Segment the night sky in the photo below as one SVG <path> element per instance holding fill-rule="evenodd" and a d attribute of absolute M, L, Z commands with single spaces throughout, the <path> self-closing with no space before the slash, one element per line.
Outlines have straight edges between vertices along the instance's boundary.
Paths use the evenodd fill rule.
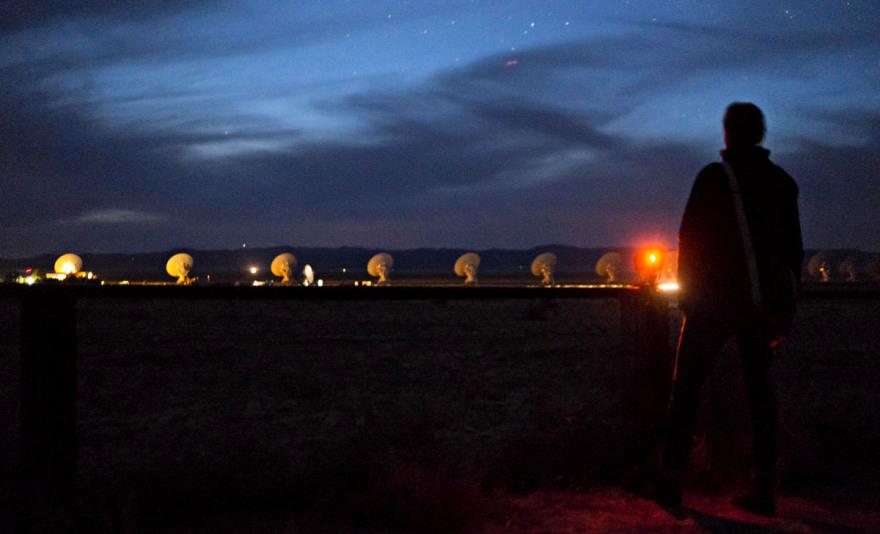
<path fill-rule="evenodd" d="M 585 246 L 635 245 L 654 238 L 674 247 L 680 217 L 695 173 L 719 156 L 722 112 L 730 101 L 754 101 L 766 111 L 771 156 L 798 180 L 806 246 L 880 249 L 880 1 L 860 1 L 462 1 L 194 1 L 105 0 L 88 2 L 0 0 L 0 257 L 19 257 L 53 251 L 97 252 L 162 250 L 174 247 L 226 248 L 283 244 L 313 246 L 524 248 L 549 242 Z"/>

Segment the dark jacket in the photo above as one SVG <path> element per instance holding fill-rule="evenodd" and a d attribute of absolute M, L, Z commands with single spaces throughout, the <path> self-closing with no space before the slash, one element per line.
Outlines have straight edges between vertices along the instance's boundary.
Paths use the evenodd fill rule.
<path fill-rule="evenodd" d="M 722 163 L 711 163 L 701 170 L 696 179 L 684 214 L 679 234 L 679 282 L 681 286 L 680 306 L 686 313 L 705 308 L 741 311 L 751 303 L 749 272 L 728 177 Z M 772 265 L 783 265 L 796 281 L 800 281 L 803 250 L 797 201 L 798 187 L 790 175 L 769 160 L 769 151 L 759 146 L 722 150 L 722 159 L 730 163 L 738 179 L 761 278 L 770 279 L 768 272 Z"/>

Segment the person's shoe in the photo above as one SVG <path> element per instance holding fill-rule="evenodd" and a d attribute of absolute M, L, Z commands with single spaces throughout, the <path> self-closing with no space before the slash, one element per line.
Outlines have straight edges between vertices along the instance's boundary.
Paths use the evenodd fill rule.
<path fill-rule="evenodd" d="M 776 494 L 777 482 L 776 477 L 771 474 L 757 472 L 752 474 L 752 487 L 751 491 L 734 499 L 733 504 L 737 507 L 748 512 L 769 517 L 775 516 L 776 510 Z"/>
<path fill-rule="evenodd" d="M 776 502 L 775 495 L 771 492 L 754 492 L 735 498 L 732 503 L 737 507 L 748 512 L 759 515 L 770 517 L 775 516 L 776 510 Z"/>
<path fill-rule="evenodd" d="M 682 500 L 680 474 L 668 471 L 664 471 L 658 478 L 652 501 L 653 500 L 660 506 L 664 508 L 680 508 Z"/>

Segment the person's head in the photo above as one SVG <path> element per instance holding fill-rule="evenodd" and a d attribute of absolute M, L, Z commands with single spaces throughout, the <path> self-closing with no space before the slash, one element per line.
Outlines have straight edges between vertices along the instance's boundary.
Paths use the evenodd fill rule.
<path fill-rule="evenodd" d="M 734 102 L 727 107 L 723 121 L 725 143 L 727 147 L 738 147 L 759 145 L 763 140 L 766 130 L 764 116 L 760 108 L 752 103 Z"/>

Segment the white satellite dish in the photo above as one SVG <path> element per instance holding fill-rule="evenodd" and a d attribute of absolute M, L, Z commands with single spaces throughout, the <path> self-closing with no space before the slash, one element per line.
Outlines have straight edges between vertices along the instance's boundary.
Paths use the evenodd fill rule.
<path fill-rule="evenodd" d="M 547 286 L 554 284 L 554 273 L 557 262 L 557 257 L 554 253 L 548 252 L 539 255 L 534 259 L 531 265 L 531 271 L 534 277 L 542 277 L 541 284 Z"/>
<path fill-rule="evenodd" d="M 296 257 L 290 253 L 282 253 L 274 258 L 271 264 L 271 271 L 274 276 L 282 278 L 281 283 L 283 285 L 291 285 L 293 282 L 290 275 L 294 272 L 297 261 Z"/>
<path fill-rule="evenodd" d="M 621 255 L 616 252 L 609 252 L 602 256 L 598 261 L 596 267 L 596 273 L 602 277 L 606 277 L 609 283 L 613 283 L 617 281 L 622 272 L 623 261 Z"/>
<path fill-rule="evenodd" d="M 368 274 L 379 279 L 376 285 L 390 285 L 389 278 L 394 262 L 392 256 L 387 253 L 378 253 L 369 260 L 367 268 Z"/>
<path fill-rule="evenodd" d="M 848 282 L 853 282 L 857 281 L 858 274 L 859 268 L 858 270 L 857 258 L 853 257 L 847 257 L 839 266 L 839 271 L 841 275 L 845 276 Z"/>
<path fill-rule="evenodd" d="M 315 274 L 313 268 L 308 264 L 303 267 L 303 286 L 309 286 L 313 285 L 315 278 Z"/>
<path fill-rule="evenodd" d="M 80 256 L 72 253 L 68 253 L 58 257 L 54 265 L 54 269 L 56 273 L 69 276 L 74 275 L 82 270 L 82 260 Z"/>
<path fill-rule="evenodd" d="M 867 257 L 862 264 L 862 270 L 863 274 L 870 278 L 880 279 L 880 255 L 875 254 Z"/>
<path fill-rule="evenodd" d="M 177 278 L 177 284 L 183 285 L 187 285 L 191 284 L 193 280 L 188 277 L 193 265 L 193 259 L 189 254 L 183 253 L 178 253 L 169 258 L 166 264 L 166 270 L 169 275 Z"/>
<path fill-rule="evenodd" d="M 474 252 L 468 252 L 458 258 L 454 265 L 454 271 L 457 276 L 461 277 L 465 277 L 465 285 L 477 285 L 477 272 L 481 260 L 479 255 Z"/>
<path fill-rule="evenodd" d="M 827 283 L 830 279 L 830 255 L 826 252 L 818 252 L 810 259 L 807 265 L 807 270 L 810 276 Z"/>
<path fill-rule="evenodd" d="M 870 276 L 876 279 L 880 279 L 880 255 L 874 255 L 869 258 L 866 264 L 865 269 L 865 273 Z"/>

